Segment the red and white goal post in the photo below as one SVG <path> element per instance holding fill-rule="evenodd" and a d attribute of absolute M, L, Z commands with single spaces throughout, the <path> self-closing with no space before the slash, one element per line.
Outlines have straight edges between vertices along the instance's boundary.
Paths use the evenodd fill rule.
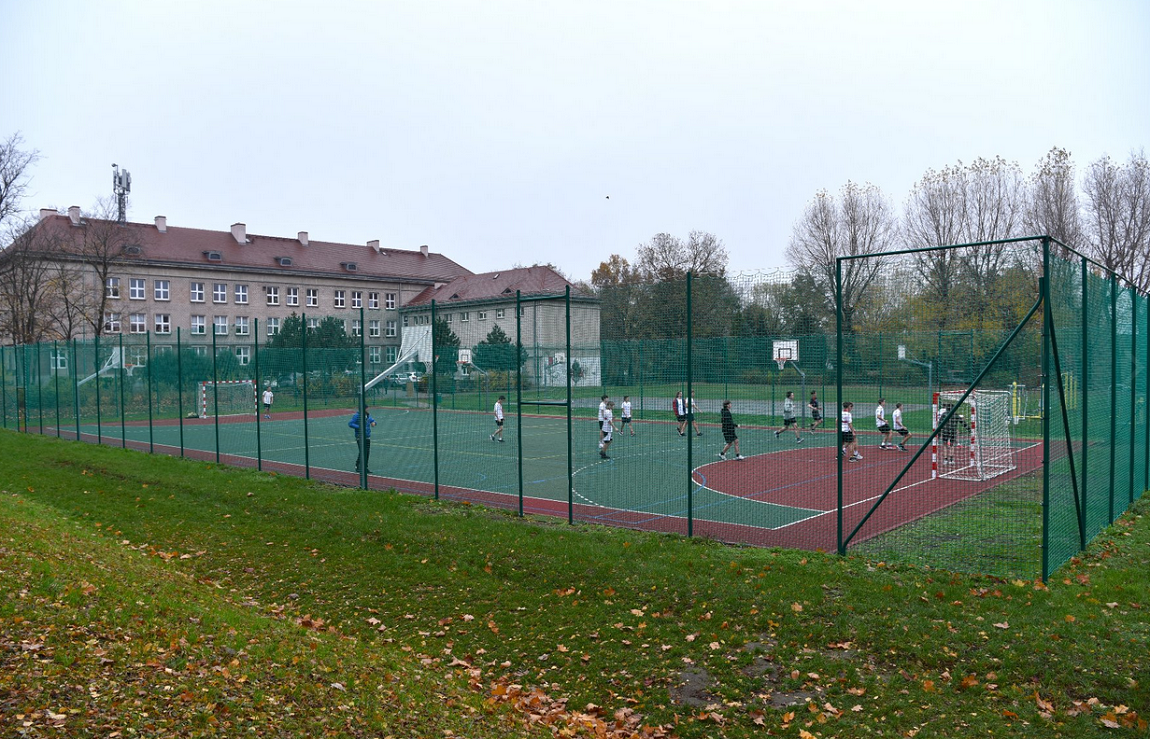
<path fill-rule="evenodd" d="M 209 404 L 214 408 L 216 416 L 258 414 L 259 408 L 258 390 L 254 380 L 222 380 L 216 381 L 208 380 L 199 382 L 199 418 L 209 418 Z"/>
<path fill-rule="evenodd" d="M 1009 391 L 989 390 L 974 390 L 959 404 L 965 391 L 946 391 L 933 393 L 933 428 L 938 429 L 946 413 L 953 407 L 955 412 L 947 423 L 947 428 L 935 435 L 931 451 L 931 479 L 940 477 L 965 480 L 986 480 L 1006 473 L 1016 468 L 1011 430 L 1011 395 Z M 939 445 L 951 441 L 950 461 L 940 465 Z"/>

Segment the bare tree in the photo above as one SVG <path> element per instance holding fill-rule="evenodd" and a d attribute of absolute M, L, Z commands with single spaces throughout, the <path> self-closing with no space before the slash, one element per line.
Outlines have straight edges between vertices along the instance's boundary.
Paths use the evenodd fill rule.
<path fill-rule="evenodd" d="M 711 233 L 692 230 L 686 242 L 670 234 L 658 233 L 648 243 L 640 244 L 637 250 L 636 269 L 646 279 L 654 281 L 670 281 L 684 279 L 688 271 L 698 276 L 721 277 L 725 275 L 728 262 L 728 254 L 721 240 Z"/>
<path fill-rule="evenodd" d="M 1025 214 L 1024 223 L 1026 230 L 1035 235 L 1049 235 L 1074 248 L 1080 248 L 1082 240 L 1081 216 L 1075 183 L 1074 167 L 1069 151 L 1056 147 L 1051 149 L 1037 165 L 1030 178 L 1029 206 Z"/>
<path fill-rule="evenodd" d="M 828 297 L 829 304 L 834 304 L 836 257 L 884 253 L 894 245 L 897 232 L 897 218 L 881 189 L 871 184 L 859 185 L 849 181 L 841 190 L 839 200 L 825 190 L 817 192 L 796 224 L 786 254 L 791 266 L 817 276 Z M 885 261 L 880 255 L 872 258 L 847 260 L 843 263 L 842 282 L 843 317 L 846 331 L 853 331 L 855 311 L 866 302 L 869 290 Z"/>
<path fill-rule="evenodd" d="M 9 221 L 18 213 L 29 181 L 29 168 L 40 158 L 36 150 L 24 151 L 22 135 L 15 133 L 6 140 L 0 141 L 0 230 L 9 225 Z"/>
<path fill-rule="evenodd" d="M 67 249 L 89 270 L 95 281 L 85 318 L 97 337 L 105 332 L 105 319 L 110 297 L 108 279 L 122 262 L 127 247 L 132 244 L 131 231 L 123 224 L 118 223 L 115 217 L 116 204 L 108 199 L 101 199 L 92 210 L 93 216 L 82 219 L 79 226 L 71 230 L 71 242 Z"/>
<path fill-rule="evenodd" d="M 49 269 L 46 276 L 49 281 L 51 298 L 46 307 L 45 316 L 50 321 L 55 333 L 62 339 L 70 339 L 80 336 L 90 324 L 90 318 L 94 313 L 93 304 L 97 297 L 93 288 L 92 280 L 87 277 L 83 266 L 72 262 L 57 259 L 49 262 Z"/>
<path fill-rule="evenodd" d="M 1019 164 L 997 157 L 991 160 L 978 158 L 967 169 L 965 181 L 967 190 L 966 201 L 967 210 L 962 241 L 968 243 L 1008 239 L 1019 235 L 1024 209 L 1024 178 Z M 989 284 L 1005 267 L 1010 250 L 1002 244 L 971 249 L 966 256 L 965 263 L 972 283 L 976 286 Z"/>
<path fill-rule="evenodd" d="M 1113 161 L 1106 155 L 1091 164 L 1084 175 L 1082 186 L 1085 204 L 1085 232 L 1089 242 L 1091 255 L 1108 269 L 1130 279 L 1140 290 L 1146 290 L 1150 284 L 1150 165 L 1142 151 L 1131 154 L 1129 162 L 1124 165 Z"/>
<path fill-rule="evenodd" d="M 35 228 L 30 223 L 24 225 L 0 255 L 0 332 L 16 343 L 26 344 L 40 341 L 47 338 L 51 322 L 46 316 L 52 297 L 49 262 L 44 259 L 44 252 L 55 247 L 47 241 L 54 238 L 44 230 Z"/>
<path fill-rule="evenodd" d="M 960 243 L 967 230 L 967 192 L 966 171 L 960 163 L 952 167 L 945 167 L 938 172 L 930 168 L 912 189 L 905 208 L 903 222 L 903 235 L 907 248 L 949 245 Z M 914 255 L 914 266 L 928 294 L 943 307 L 947 306 L 956 287 L 962 266 L 961 261 L 962 253 L 958 250 L 936 250 Z M 944 320 L 950 311 L 942 310 L 937 314 Z"/>

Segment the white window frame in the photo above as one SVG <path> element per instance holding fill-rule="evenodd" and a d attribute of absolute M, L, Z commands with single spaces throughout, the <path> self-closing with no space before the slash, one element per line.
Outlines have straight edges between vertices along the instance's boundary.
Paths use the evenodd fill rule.
<path fill-rule="evenodd" d="M 505 309 L 499 308 L 501 309 L 496 309 L 496 313 L 495 318 L 498 319 L 505 319 Z"/>
<path fill-rule="evenodd" d="M 286 290 L 286 297 L 285 304 L 288 306 L 299 306 L 299 287 L 288 287 Z"/>
<path fill-rule="evenodd" d="M 228 292 L 226 283 L 213 283 L 213 304 L 226 304 L 227 300 Z"/>
<path fill-rule="evenodd" d="M 385 336 L 388 338 L 395 338 L 397 335 L 397 322 L 393 320 L 388 320 L 386 323 L 386 332 Z"/>
<path fill-rule="evenodd" d="M 381 347 L 377 346 L 371 346 L 369 349 L 369 364 L 377 365 L 381 363 Z"/>
<path fill-rule="evenodd" d="M 246 284 L 235 284 L 235 304 L 240 305 L 248 305 L 248 300 L 249 286 Z"/>
<path fill-rule="evenodd" d="M 445 313 L 444 316 L 445 323 L 449 324 L 453 322 L 453 314 L 451 313 Z"/>
<path fill-rule="evenodd" d="M 385 351 L 386 361 L 389 366 L 395 363 L 398 357 L 398 351 L 399 347 L 393 345 L 391 346 L 386 346 Z"/>
<path fill-rule="evenodd" d="M 228 316 L 213 316 L 213 327 L 214 335 L 219 336 L 224 336 L 228 335 L 229 328 L 228 323 Z"/>
<path fill-rule="evenodd" d="M 153 295 L 155 301 L 170 301 L 170 280 L 153 280 Z"/>
<path fill-rule="evenodd" d="M 333 299 L 333 308 L 342 309 L 346 307 L 346 291 L 341 289 L 334 290 Z"/>
<path fill-rule="evenodd" d="M 251 359 L 250 347 L 246 346 L 235 346 L 235 353 L 238 362 L 241 366 L 245 366 L 250 363 Z"/>
<path fill-rule="evenodd" d="M 129 315 L 129 333 L 134 334 L 142 334 L 147 333 L 147 313 L 133 313 Z"/>
<path fill-rule="evenodd" d="M 117 312 L 105 311 L 104 316 L 104 331 L 107 333 L 120 333 L 121 327 L 120 314 Z"/>
<path fill-rule="evenodd" d="M 308 317 L 307 322 L 307 329 L 312 330 L 317 330 L 319 327 L 319 319 L 315 317 Z"/>
<path fill-rule="evenodd" d="M 465 311 L 460 313 L 460 322 L 470 322 L 470 311 Z"/>
<path fill-rule="evenodd" d="M 190 315 L 190 333 L 193 335 L 206 335 L 206 316 L 202 315 Z"/>
<path fill-rule="evenodd" d="M 360 337 L 362 334 L 362 326 L 359 318 L 352 319 L 351 336 L 356 337 Z"/>
<path fill-rule="evenodd" d="M 312 288 L 308 288 L 306 291 L 306 307 L 318 307 L 319 303 L 318 289 Z"/>
<path fill-rule="evenodd" d="M 191 282 L 189 288 L 190 302 L 195 303 L 205 303 L 205 298 L 204 283 L 200 282 Z"/>
<path fill-rule="evenodd" d="M 362 291 L 352 291 L 351 298 L 351 308 L 355 309 L 359 309 L 363 307 L 362 295 L 363 295 Z"/>
<path fill-rule="evenodd" d="M 278 317 L 270 317 L 265 320 L 266 328 L 266 332 L 268 336 L 274 336 L 278 334 L 280 329 L 280 322 Z"/>
<path fill-rule="evenodd" d="M 264 286 L 265 294 L 266 304 L 270 306 L 278 306 L 280 302 L 279 286 Z"/>
<path fill-rule="evenodd" d="M 234 328 L 236 336 L 249 336 L 250 326 L 249 318 L 246 316 L 236 316 Z"/>
<path fill-rule="evenodd" d="M 129 300 L 146 300 L 146 280 L 142 278 L 129 278 Z"/>
<path fill-rule="evenodd" d="M 385 293 L 385 308 L 388 310 L 396 310 L 396 293 Z"/>
<path fill-rule="evenodd" d="M 477 311 L 477 320 L 482 321 L 487 321 L 487 311 L 483 311 Z"/>
<path fill-rule="evenodd" d="M 374 338 L 379 338 L 381 329 L 380 320 L 376 319 L 372 319 L 368 321 L 369 337 Z"/>
<path fill-rule="evenodd" d="M 376 291 L 368 292 L 368 297 L 367 308 L 370 310 L 376 310 L 380 309 L 379 292 Z"/>
<path fill-rule="evenodd" d="M 171 334 L 171 314 L 159 313 L 154 315 L 154 332 L 157 334 Z"/>

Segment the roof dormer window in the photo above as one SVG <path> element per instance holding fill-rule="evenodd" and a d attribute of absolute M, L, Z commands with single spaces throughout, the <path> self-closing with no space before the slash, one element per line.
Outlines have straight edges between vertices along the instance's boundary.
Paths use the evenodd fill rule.
<path fill-rule="evenodd" d="M 278 257 L 277 259 L 279 266 L 284 267 L 288 267 L 292 266 L 293 262 L 291 257 Z"/>
<path fill-rule="evenodd" d="M 208 261 L 217 262 L 222 262 L 222 253 L 217 251 L 205 251 L 204 255 Z"/>
<path fill-rule="evenodd" d="M 355 262 L 346 262 L 341 264 L 346 271 L 351 272 L 355 272 L 359 269 Z"/>

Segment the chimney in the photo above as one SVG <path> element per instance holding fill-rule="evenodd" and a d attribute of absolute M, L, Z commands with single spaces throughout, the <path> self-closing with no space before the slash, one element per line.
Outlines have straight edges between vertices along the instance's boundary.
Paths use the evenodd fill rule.
<path fill-rule="evenodd" d="M 79 206 L 70 206 L 68 209 L 68 214 L 71 221 L 72 225 L 77 226 L 81 225 L 81 210 Z"/>
<path fill-rule="evenodd" d="M 367 244 L 372 250 L 377 253 L 383 253 L 380 246 L 380 242 L 378 239 L 368 241 Z"/>
<path fill-rule="evenodd" d="M 420 246 L 420 252 L 425 258 L 429 256 L 429 248 L 426 244 Z"/>
<path fill-rule="evenodd" d="M 54 208 L 42 208 L 39 212 L 41 221 L 51 216 L 58 215 L 58 211 Z"/>
<path fill-rule="evenodd" d="M 155 216 L 155 223 L 157 230 L 161 233 L 166 233 L 167 229 L 166 220 L 166 216 Z"/>
<path fill-rule="evenodd" d="M 247 244 L 246 229 L 246 224 L 242 223 L 234 223 L 231 227 L 231 234 L 238 244 Z"/>
<path fill-rule="evenodd" d="M 302 246 L 308 246 L 308 231 L 300 231 L 297 235 L 298 239 Z"/>

